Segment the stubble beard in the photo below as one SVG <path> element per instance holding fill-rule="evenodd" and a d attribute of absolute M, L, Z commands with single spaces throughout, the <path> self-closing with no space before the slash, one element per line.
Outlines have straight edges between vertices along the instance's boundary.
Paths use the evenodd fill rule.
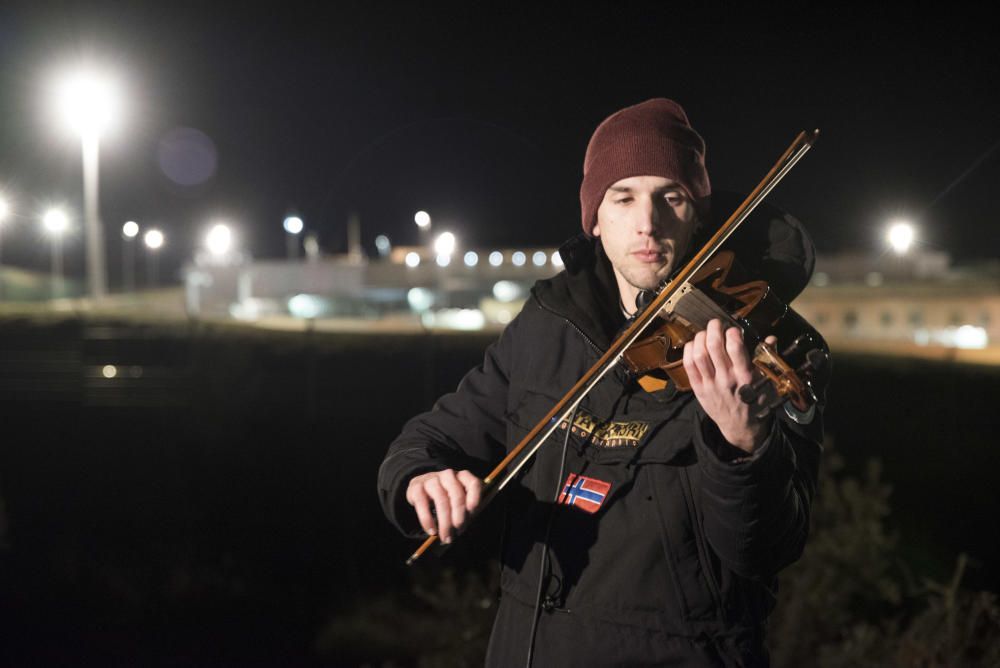
<path fill-rule="evenodd" d="M 614 268 L 619 281 L 623 281 L 635 290 L 635 297 L 643 291 L 657 291 L 661 284 L 670 274 L 673 267 L 673 255 L 668 260 L 660 269 L 667 268 L 662 271 L 658 270 L 654 272 L 642 271 L 634 267 Z M 624 293 L 622 296 L 624 308 L 631 312 L 632 308 L 632 297 L 625 299 Z"/>
<path fill-rule="evenodd" d="M 643 271 L 633 271 L 630 267 L 625 271 L 620 272 L 628 284 L 639 290 L 656 290 L 670 275 L 672 271 L 675 258 L 671 255 L 664 264 L 659 267 L 655 272 Z"/>

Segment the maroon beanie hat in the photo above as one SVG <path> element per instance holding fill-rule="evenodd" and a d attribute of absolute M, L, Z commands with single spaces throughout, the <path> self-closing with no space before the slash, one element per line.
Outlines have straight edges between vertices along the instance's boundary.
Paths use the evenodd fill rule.
<path fill-rule="evenodd" d="M 580 191 L 583 230 L 590 237 L 596 223 L 597 211 L 608 188 L 621 179 L 642 175 L 661 176 L 676 181 L 684 187 L 697 206 L 712 193 L 704 161 L 705 142 L 692 128 L 682 107 L 674 101 L 663 98 L 656 98 L 618 111 L 603 121 L 594 132 L 587 147 L 584 164 L 584 173 Z"/>

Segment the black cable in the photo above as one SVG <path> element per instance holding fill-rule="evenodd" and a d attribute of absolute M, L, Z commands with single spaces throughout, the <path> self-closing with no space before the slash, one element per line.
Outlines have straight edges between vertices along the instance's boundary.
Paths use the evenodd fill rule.
<path fill-rule="evenodd" d="M 574 407 L 568 421 L 562 449 L 561 462 L 557 482 L 557 489 L 549 515 L 545 533 L 542 544 L 542 558 L 540 566 L 538 585 L 527 654 L 526 668 L 531 668 L 536 632 L 539 619 L 548 559 L 548 542 L 559 498 L 562 494 L 564 469 L 565 469 L 569 437 L 572 430 L 579 402 Z"/>

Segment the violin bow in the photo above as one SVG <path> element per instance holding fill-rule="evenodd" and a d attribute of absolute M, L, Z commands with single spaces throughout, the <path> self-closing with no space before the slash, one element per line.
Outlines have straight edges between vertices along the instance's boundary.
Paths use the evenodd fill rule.
<path fill-rule="evenodd" d="M 802 130 L 763 179 L 711 238 L 636 317 L 600 358 L 483 480 L 484 486 L 480 502 L 467 518 L 466 526 L 512 481 L 556 429 L 568 419 L 582 401 L 619 361 L 624 353 L 642 334 L 647 327 L 663 309 L 673 306 L 693 288 L 687 282 L 721 246 L 812 146 L 820 134 L 818 129 L 809 132 Z M 438 540 L 438 535 L 434 534 L 429 536 L 406 561 L 406 565 L 411 565 Z"/>

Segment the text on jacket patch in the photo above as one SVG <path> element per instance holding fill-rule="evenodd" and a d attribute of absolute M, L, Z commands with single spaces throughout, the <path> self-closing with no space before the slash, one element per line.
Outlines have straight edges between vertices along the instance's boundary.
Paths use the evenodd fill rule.
<path fill-rule="evenodd" d="M 572 434 L 585 440 L 589 438 L 593 446 L 610 448 L 621 447 L 636 447 L 649 429 L 649 423 L 638 421 L 609 421 L 601 423 L 592 415 L 579 408 L 573 422 Z M 567 420 L 560 424 L 561 429 L 567 429 Z"/>

